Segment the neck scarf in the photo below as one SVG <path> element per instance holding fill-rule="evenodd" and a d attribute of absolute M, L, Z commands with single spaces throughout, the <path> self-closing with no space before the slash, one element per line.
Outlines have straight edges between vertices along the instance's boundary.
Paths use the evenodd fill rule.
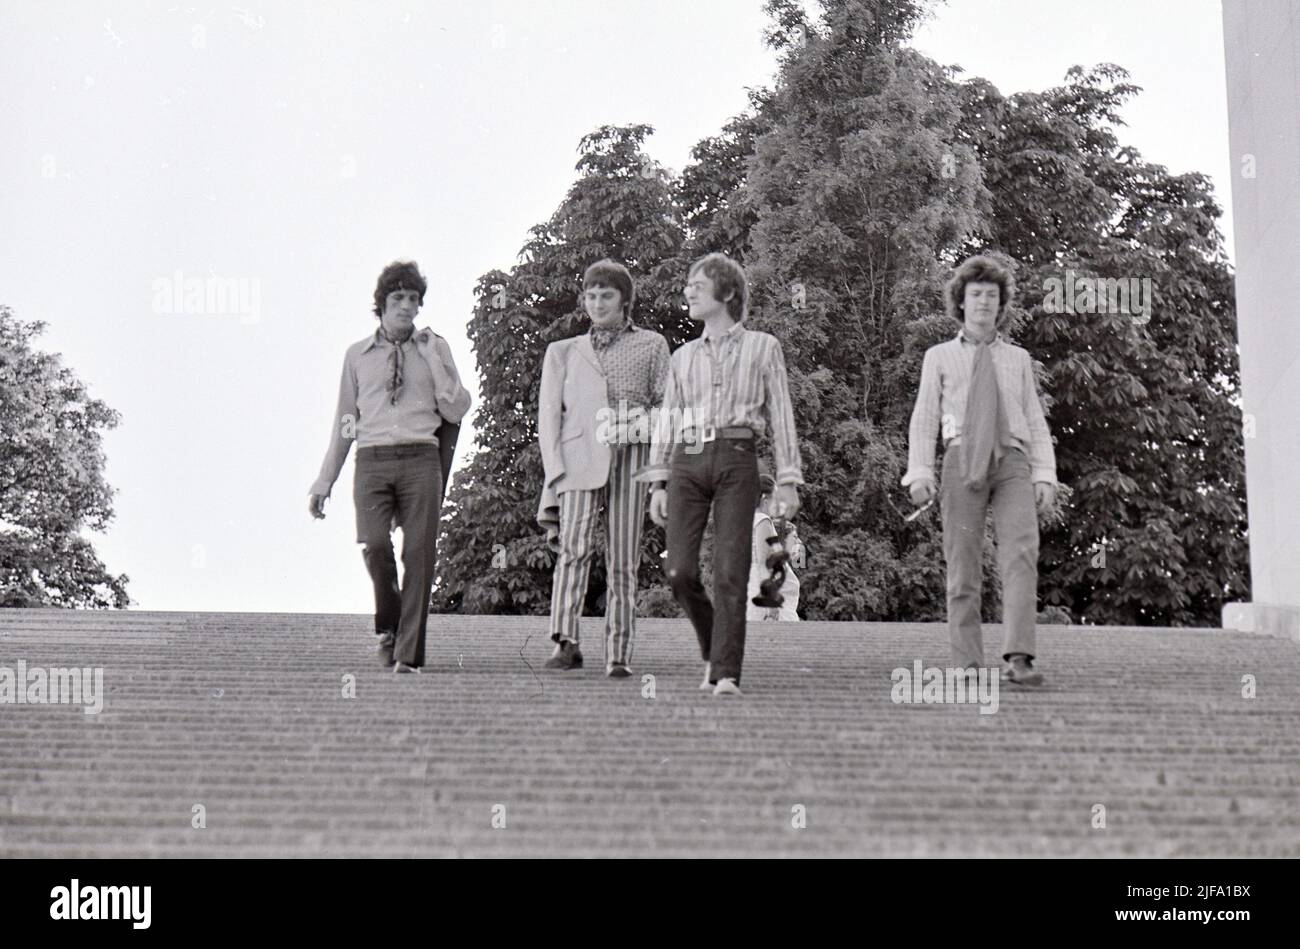
<path fill-rule="evenodd" d="M 387 384 L 387 389 L 390 394 L 390 404 L 396 405 L 404 382 L 404 349 L 405 343 L 415 338 L 414 331 L 401 337 L 391 335 L 381 326 L 380 333 L 383 338 L 393 345 L 393 349 L 389 356 L 389 378 Z"/>
<path fill-rule="evenodd" d="M 990 475 L 1004 453 L 1003 446 L 1009 439 L 1009 425 L 1001 401 L 989 342 L 976 344 L 962 432 L 962 479 L 969 489 L 982 490 Z"/>
<path fill-rule="evenodd" d="M 590 331 L 591 342 L 593 347 L 598 353 L 612 345 L 616 338 L 630 326 L 630 319 L 625 318 L 620 325 L 610 328 L 604 328 L 593 325 Z"/>

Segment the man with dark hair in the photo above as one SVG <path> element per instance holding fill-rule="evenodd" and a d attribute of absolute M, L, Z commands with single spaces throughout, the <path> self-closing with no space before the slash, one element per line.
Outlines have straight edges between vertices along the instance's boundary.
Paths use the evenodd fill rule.
<path fill-rule="evenodd" d="M 435 570 L 437 530 L 458 424 L 468 411 L 471 397 L 461 383 L 447 341 L 427 328 L 416 333 L 413 325 L 428 286 L 414 261 L 392 263 L 381 272 L 375 291 L 375 313 L 381 323 L 375 332 L 347 348 L 328 449 L 319 476 L 310 489 L 309 513 L 323 519 L 324 506 L 354 440 L 358 446 L 354 488 L 358 542 L 373 585 L 376 605 L 375 626 L 381 663 L 400 673 L 417 672 L 423 667 L 428 610 Z M 394 525 L 402 527 L 404 579 L 399 587 L 391 534 Z"/>
<path fill-rule="evenodd" d="M 631 320 L 635 289 L 629 271 L 614 260 L 601 260 L 585 270 L 582 301 L 593 326 L 587 334 L 551 343 L 546 351 L 540 388 L 538 430 L 545 477 L 537 521 L 548 530 L 548 543 L 557 553 L 551 603 L 550 637 L 557 645 L 545 667 L 566 670 L 581 668 L 583 660 L 579 645 L 579 619 L 595 546 L 599 507 L 605 505 L 607 528 L 606 557 L 607 575 L 605 658 L 608 677 L 628 678 L 634 638 L 637 571 L 646 499 L 632 478 L 648 457 L 649 426 L 636 421 L 661 404 L 669 358 L 667 342 L 660 334 L 640 329 Z"/>
<path fill-rule="evenodd" d="M 691 319 L 704 324 L 702 336 L 683 345 L 673 355 L 667 388 L 649 464 L 638 477 L 651 483 L 650 512 L 655 522 L 667 528 L 667 578 L 676 598 L 693 624 L 705 664 L 703 688 L 719 696 L 738 695 L 744 654 L 747 580 L 751 561 L 751 525 L 760 489 L 755 440 L 765 428 L 771 431 L 776 464 L 774 514 L 793 519 L 799 508 L 797 485 L 804 483 L 783 353 L 775 336 L 743 328 L 749 294 L 743 268 L 721 253 L 704 256 L 690 268 L 685 293 Z M 711 509 L 715 522 L 712 601 L 700 581 L 700 546 Z"/>
<path fill-rule="evenodd" d="M 1003 588 L 1004 633 L 1002 678 L 1028 687 L 1042 684 L 1042 674 L 1034 669 L 1039 535 L 1035 508 L 1044 512 L 1054 504 L 1056 479 L 1054 449 L 1036 389 L 1029 352 L 1003 339 L 997 331 L 1015 292 L 1011 271 L 990 257 L 977 255 L 959 264 L 945 290 L 947 313 L 963 325 L 954 339 L 933 346 L 925 353 L 917 398 L 910 424 L 909 466 L 902 482 L 919 508 L 937 497 L 933 465 L 936 438 L 942 435 L 944 445 L 941 506 L 947 581 L 948 624 L 954 663 L 971 670 L 984 665 L 980 614 L 984 528 L 987 511 L 992 508 Z"/>

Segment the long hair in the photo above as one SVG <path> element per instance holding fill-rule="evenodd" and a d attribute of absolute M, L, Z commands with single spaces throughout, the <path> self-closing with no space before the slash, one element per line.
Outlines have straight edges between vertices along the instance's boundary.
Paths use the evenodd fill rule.
<path fill-rule="evenodd" d="M 999 288 L 999 309 L 994 325 L 1000 325 L 1015 294 L 1015 281 L 1010 269 L 991 257 L 984 255 L 974 255 L 957 266 L 945 287 L 944 299 L 947 314 L 961 324 L 965 322 L 963 309 L 965 286 L 971 282 L 985 282 L 997 284 Z"/>
<path fill-rule="evenodd" d="M 378 317 L 382 317 L 388 294 L 400 290 L 413 290 L 419 293 L 419 302 L 422 307 L 427 289 L 427 282 L 414 261 L 394 261 L 385 267 L 379 276 L 374 293 L 374 314 Z"/>

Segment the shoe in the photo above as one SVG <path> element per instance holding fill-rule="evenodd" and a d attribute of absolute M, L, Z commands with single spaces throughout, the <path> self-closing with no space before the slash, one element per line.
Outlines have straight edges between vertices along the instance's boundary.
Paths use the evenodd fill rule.
<path fill-rule="evenodd" d="M 1044 680 L 1043 676 L 1032 668 L 1032 659 L 1022 654 L 1014 654 L 1004 664 L 1001 675 L 1002 681 L 1028 686 L 1039 686 L 1043 684 Z"/>
<path fill-rule="evenodd" d="M 614 663 L 607 670 L 606 677 L 615 678 L 626 678 L 632 676 L 632 670 L 626 664 Z"/>
<path fill-rule="evenodd" d="M 566 670 L 580 669 L 583 665 L 583 658 L 577 643 L 561 640 L 557 645 L 552 655 L 544 664 L 544 668 Z"/>
<path fill-rule="evenodd" d="M 711 663 L 706 663 L 703 681 L 702 681 L 698 688 L 702 691 L 713 691 L 714 687 L 714 683 L 711 680 Z"/>
<path fill-rule="evenodd" d="M 394 659 L 393 655 L 395 642 L 395 635 L 392 633 L 383 633 L 378 642 L 377 650 L 381 664 L 386 667 L 390 667 L 394 665 Z"/>
<path fill-rule="evenodd" d="M 422 673 L 422 667 L 412 666 L 402 662 L 397 661 L 394 666 L 394 672 L 399 674 L 404 673 Z"/>
<path fill-rule="evenodd" d="M 728 695 L 741 696 L 743 695 L 734 678 L 727 677 L 719 680 L 713 691 L 713 696 L 724 696 Z"/>

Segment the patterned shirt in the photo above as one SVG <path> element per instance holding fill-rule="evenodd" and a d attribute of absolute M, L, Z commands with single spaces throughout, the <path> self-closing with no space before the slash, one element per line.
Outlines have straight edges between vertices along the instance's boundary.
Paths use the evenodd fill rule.
<path fill-rule="evenodd" d="M 651 408 L 660 405 L 663 401 L 670 356 L 667 342 L 661 334 L 642 329 L 629 320 L 620 328 L 607 331 L 594 326 L 590 332 L 592 345 L 607 381 L 607 396 L 609 407 L 617 411 L 622 400 L 629 407 Z"/>
<path fill-rule="evenodd" d="M 778 339 L 767 333 L 745 329 L 739 321 L 716 340 L 707 331 L 699 338 L 686 343 L 672 355 L 669 379 L 648 465 L 638 473 L 638 481 L 668 481 L 672 447 L 683 440 L 684 430 L 711 425 L 716 428 L 746 426 L 760 434 L 768 429 L 772 437 L 777 484 L 803 485 L 801 462 L 784 358 Z"/>
<path fill-rule="evenodd" d="M 954 339 L 930 347 L 924 355 L 920 385 L 909 429 L 909 466 L 901 484 L 908 486 L 922 478 L 935 480 L 934 459 L 936 439 L 942 434 L 945 446 L 960 441 L 976 344 L 960 331 Z M 1030 462 L 1032 482 L 1056 483 L 1056 464 L 1051 437 L 1037 393 L 1029 353 L 1023 348 L 1007 342 L 999 334 L 990 345 L 1000 398 L 1008 423 L 1013 444 L 1024 451 Z"/>

